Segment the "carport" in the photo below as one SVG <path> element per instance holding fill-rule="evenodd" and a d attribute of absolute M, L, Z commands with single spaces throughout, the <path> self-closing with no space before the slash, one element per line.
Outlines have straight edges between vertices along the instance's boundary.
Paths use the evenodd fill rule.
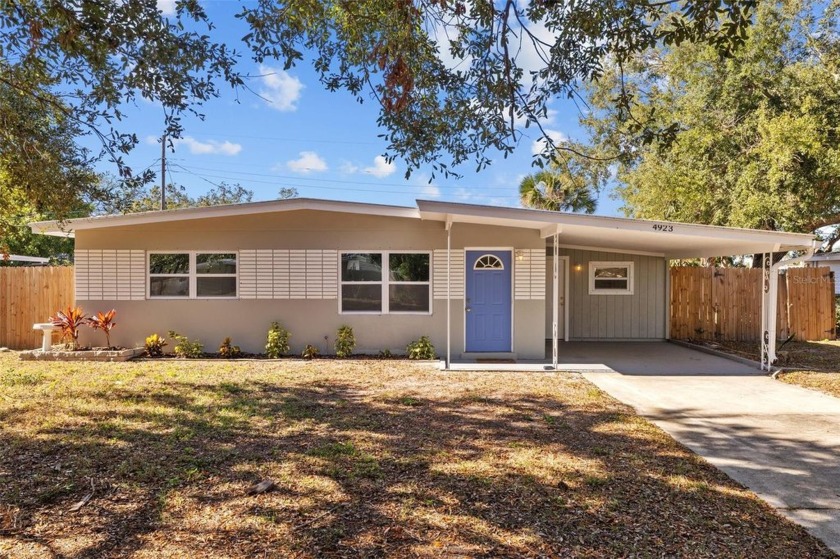
<path fill-rule="evenodd" d="M 670 260 L 753 254 L 762 254 L 764 277 L 762 293 L 762 338 L 761 343 L 762 369 L 769 370 L 776 358 L 776 323 L 779 269 L 801 261 L 812 254 L 816 246 L 812 235 L 670 222 L 586 215 L 517 208 L 505 208 L 434 201 L 417 201 L 421 219 L 445 222 L 448 241 L 460 224 L 484 224 L 521 229 L 529 229 L 545 241 L 546 253 L 550 256 L 551 268 L 546 271 L 552 297 L 544 302 L 551 313 L 548 331 L 551 344 L 551 359 L 544 362 L 516 360 L 513 355 L 504 363 L 499 363 L 505 356 L 459 358 L 453 363 L 450 349 L 452 323 L 464 316 L 462 310 L 453 308 L 452 286 L 463 280 L 453 274 L 453 268 L 464 264 L 446 260 L 447 349 L 445 366 L 459 369 L 506 365 L 523 370 L 552 370 L 579 369 L 574 349 L 585 347 L 560 343 L 577 341 L 569 333 L 569 290 L 569 259 L 564 261 L 560 251 L 606 255 L 610 262 L 589 262 L 590 272 L 593 264 L 625 266 L 628 287 L 633 273 L 632 263 L 619 261 L 640 257 L 657 260 L 659 273 L 647 282 L 663 282 L 650 304 L 660 305 L 666 311 L 656 319 L 664 320 L 663 334 L 658 341 L 667 340 L 669 331 L 667 305 L 670 300 L 669 276 L 666 272 Z M 805 255 L 772 264 L 772 253 L 802 251 Z M 650 320 L 626 314 L 630 320 Z M 590 341 L 601 341 L 597 336 L 587 336 Z M 593 288 L 590 274 L 590 295 Z"/>

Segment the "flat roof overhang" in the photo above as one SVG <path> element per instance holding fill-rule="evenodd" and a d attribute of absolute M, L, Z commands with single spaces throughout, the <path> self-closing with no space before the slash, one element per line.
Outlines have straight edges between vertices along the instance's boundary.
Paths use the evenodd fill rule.
<path fill-rule="evenodd" d="M 808 249 L 816 246 L 813 235 L 670 222 L 599 216 L 528 209 L 496 207 L 435 201 L 417 200 L 421 218 L 452 223 L 484 224 L 533 229 L 548 240 L 558 233 L 558 246 L 598 251 L 651 255 L 672 259 L 712 257 Z"/>
<path fill-rule="evenodd" d="M 50 221 L 30 223 L 33 233 L 73 238 L 75 231 L 231 216 L 309 210 L 426 220 L 443 222 L 447 227 L 453 223 L 464 223 L 530 229 L 549 242 L 557 233 L 559 246 L 589 250 L 649 255 L 673 259 L 723 256 L 808 249 L 817 247 L 813 235 L 601 216 L 519 208 L 500 207 L 426 200 L 417 200 L 417 208 L 411 207 L 303 198 L 197 208 L 189 208 L 75 219 L 64 222 Z"/>

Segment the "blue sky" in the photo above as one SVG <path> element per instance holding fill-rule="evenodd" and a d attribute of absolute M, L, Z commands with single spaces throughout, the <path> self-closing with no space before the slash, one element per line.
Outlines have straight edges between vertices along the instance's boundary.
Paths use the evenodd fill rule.
<path fill-rule="evenodd" d="M 382 131 L 375 126 L 379 107 L 373 101 L 360 104 L 346 92 L 328 92 L 322 87 L 311 67 L 303 63 L 285 73 L 280 62 L 254 63 L 240 40 L 247 32 L 246 26 L 232 16 L 240 9 L 239 1 L 209 0 L 202 3 L 217 26 L 212 39 L 233 45 L 242 54 L 240 72 L 254 76 L 247 83 L 254 92 L 224 88 L 222 96 L 202 107 L 206 119 L 185 118 L 185 137 L 177 142 L 174 153 L 168 152 L 168 180 L 183 185 L 194 196 L 221 182 L 238 183 L 255 192 L 254 200 L 273 200 L 281 187 L 295 187 L 302 197 L 322 198 L 404 205 L 411 205 L 419 198 L 510 206 L 519 206 L 517 192 L 520 179 L 535 170 L 532 164 L 535 137 L 528 129 L 514 153 L 505 160 L 500 154 L 489 168 L 477 174 L 473 163 L 455 169 L 463 177 L 455 180 L 438 177 L 429 184 L 430 169 L 415 170 L 409 180 L 404 179 L 406 165 L 398 159 L 389 165 L 383 156 L 387 143 L 377 137 Z M 160 145 L 158 140 L 163 128 L 163 111 L 159 105 L 139 100 L 135 107 L 130 107 L 122 128 L 135 132 L 142 142 L 126 160 L 136 170 L 160 168 Z M 579 137 L 577 107 L 558 99 L 543 126 L 557 136 Z M 617 216 L 620 203 L 603 194 L 600 198 L 597 214 Z M 165 15 L 174 14 L 174 0 L 158 0 L 158 5 Z"/>

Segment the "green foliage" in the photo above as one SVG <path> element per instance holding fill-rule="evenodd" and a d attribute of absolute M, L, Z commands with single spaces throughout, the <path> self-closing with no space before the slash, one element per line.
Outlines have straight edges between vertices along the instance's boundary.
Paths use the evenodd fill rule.
<path fill-rule="evenodd" d="M 836 79 L 840 72 L 840 23 L 835 6 L 819 17 L 822 5 L 806 0 L 793 0 L 783 3 L 761 3 L 745 45 L 730 58 L 720 58 L 712 48 L 690 44 L 657 47 L 622 66 L 611 64 L 601 82 L 590 91 L 588 102 L 593 110 L 581 120 L 593 139 L 586 153 L 614 161 L 619 193 L 629 216 L 765 229 L 810 232 L 822 226 L 840 222 L 840 145 L 836 123 L 840 121 L 840 88 Z M 615 106 L 614 99 L 625 88 L 634 98 L 629 111 Z M 672 136 L 672 141 L 661 141 L 662 131 Z"/>
<path fill-rule="evenodd" d="M 378 356 L 381 358 L 385 358 L 386 359 L 394 357 L 392 353 L 389 349 L 379 350 Z"/>
<path fill-rule="evenodd" d="M 520 200 L 522 205 L 530 208 L 557 211 L 583 212 L 589 214 L 595 213 L 597 202 L 589 185 L 600 183 L 600 175 L 594 178 L 583 177 L 580 167 L 575 175 L 569 160 L 562 164 L 557 162 L 552 170 L 544 170 L 524 178 L 520 184 Z M 582 168 L 585 163 L 582 158 L 578 158 Z M 589 165 L 588 169 L 594 169 L 595 165 Z"/>
<path fill-rule="evenodd" d="M 148 356 L 153 357 L 159 357 L 163 355 L 163 347 L 168 345 L 165 339 L 156 333 L 146 337 L 144 347 Z"/>
<path fill-rule="evenodd" d="M 319 351 L 318 348 L 308 343 L 301 355 L 305 359 L 309 360 L 313 359 L 319 355 Z"/>
<path fill-rule="evenodd" d="M 218 352 L 221 357 L 229 359 L 235 358 L 241 356 L 241 350 L 239 346 L 233 345 L 230 337 L 226 337 L 220 345 Z"/>
<path fill-rule="evenodd" d="M 36 0 L 0 3 L 0 42 L 3 46 L 0 93 L 0 165 L 15 190 L 22 193 L 33 206 L 65 219 L 75 201 L 99 194 L 90 169 L 97 160 L 108 159 L 118 167 L 120 179 L 141 184 L 153 176 L 149 170 L 136 176 L 121 158 L 139 142 L 136 134 L 115 129 L 123 114 L 122 107 L 141 98 L 160 103 L 168 134 L 176 138 L 182 131 L 182 116 L 191 113 L 197 115 L 196 106 L 218 95 L 217 79 L 236 85 L 243 83 L 233 68 L 236 58 L 225 45 L 214 43 L 199 27 L 211 27 L 200 3 L 195 0 L 179 2 L 178 14 L 164 18 L 154 2 L 125 2 L 121 0 L 64 3 Z M 88 146 L 74 140 L 88 134 L 100 141 L 102 150 L 90 152 Z"/>
<path fill-rule="evenodd" d="M 835 296 L 835 314 L 836 332 L 840 335 L 840 295 Z"/>
<path fill-rule="evenodd" d="M 271 326 L 268 332 L 267 341 L 265 348 L 268 357 L 274 359 L 287 355 L 290 351 L 290 347 L 289 342 L 291 335 L 289 331 L 282 327 L 276 322 L 272 322 Z"/>
<path fill-rule="evenodd" d="M 203 354 L 203 345 L 199 340 L 191 341 L 185 336 L 181 335 L 171 329 L 168 333 L 170 339 L 172 339 L 175 343 L 173 350 L 176 356 L 183 358 L 200 358 Z"/>
<path fill-rule="evenodd" d="M 752 14 L 753 0 L 664 2 L 600 3 L 596 9 L 586 2 L 489 2 L 479 0 L 382 3 L 378 0 L 300 2 L 286 3 L 280 11 L 275 0 L 262 0 L 245 5 L 240 16 L 252 27 L 245 39 L 257 62 L 278 59 L 288 68 L 310 55 L 312 65 L 329 91 L 346 90 L 362 102 L 374 97 L 382 106 L 377 122 L 384 130 L 390 153 L 405 159 L 409 171 L 428 164 L 438 173 L 451 174 L 450 166 L 473 161 L 480 171 L 499 153 L 508 155 L 521 140 L 520 121 L 535 127 L 545 121 L 549 106 L 557 97 L 573 97 L 580 83 L 600 77 L 605 57 L 621 62 L 655 44 L 703 40 L 725 55 L 742 42 Z M 618 97 L 618 102 L 626 104 L 630 99 Z"/>
<path fill-rule="evenodd" d="M 341 358 L 346 358 L 351 356 L 356 344 L 355 338 L 352 327 L 343 324 L 338 330 L 334 348 L 337 356 Z"/>
<path fill-rule="evenodd" d="M 112 309 L 105 313 L 99 312 L 95 315 L 91 316 L 87 321 L 88 325 L 95 330 L 102 330 L 106 337 L 106 347 L 111 348 L 110 337 L 110 332 L 117 324 L 114 320 L 116 313 L 116 309 Z"/>
<path fill-rule="evenodd" d="M 188 195 L 184 186 L 171 183 L 166 183 L 166 209 L 175 209 L 191 207 L 202 207 L 251 202 L 254 192 L 237 184 L 229 185 L 223 182 L 201 195 L 193 198 Z M 160 185 L 154 185 L 147 189 L 141 186 L 133 186 L 119 188 L 119 194 L 100 206 L 102 212 L 108 214 L 153 211 L 160 209 Z"/>
<path fill-rule="evenodd" d="M 622 64 L 653 45 L 694 41 L 710 45 L 717 54 L 726 55 L 743 42 L 755 4 L 754 0 L 606 3 L 593 10 L 591 4 L 568 2 L 487 2 L 483 0 L 396 2 L 375 0 L 300 2 L 283 3 L 281 10 L 275 0 L 245 3 L 237 16 L 251 29 L 243 38 L 256 62 L 277 59 L 288 69 L 307 57 L 329 91 L 345 90 L 362 102 L 374 97 L 381 106 L 378 120 L 389 146 L 389 157 L 400 157 L 407 162 L 407 173 L 428 163 L 436 172 L 451 174 L 451 166 L 472 161 L 481 170 L 498 154 L 508 155 L 522 139 L 522 121 L 549 139 L 542 126 L 556 97 L 573 97 L 581 84 L 601 77 L 606 59 Z M 133 172 L 122 160 L 138 143 L 138 135 L 117 129 L 125 107 L 141 98 L 160 104 L 168 138 L 182 136 L 184 115 L 199 115 L 198 106 L 219 95 L 219 82 L 241 87 L 244 82 L 235 65 L 239 55 L 210 36 L 213 26 L 199 0 L 178 0 L 176 14 L 163 16 L 153 1 L 108 0 L 66 3 L 41 0 L 0 2 L 3 89 L 0 93 L 0 165 L 8 171 L 10 181 L 38 210 L 48 210 L 60 218 L 68 216 L 68 206 L 93 194 L 107 196 L 89 177 L 92 165 L 105 157 L 116 166 L 120 180 L 132 186 L 150 183 L 154 171 Z M 99 153 L 87 151 L 76 138 L 89 133 L 101 142 Z M 613 99 L 624 110 L 632 98 L 624 92 Z M 548 140 L 546 156 L 554 145 Z"/>
<path fill-rule="evenodd" d="M 418 340 L 410 342 L 406 349 L 408 358 L 414 360 L 430 360 L 436 358 L 435 348 L 427 336 L 421 336 Z"/>
<path fill-rule="evenodd" d="M 64 311 L 60 310 L 56 312 L 54 317 L 49 318 L 50 322 L 61 329 L 62 335 L 62 339 L 66 341 L 69 340 L 74 350 L 78 348 L 78 341 L 79 331 L 82 326 L 88 323 L 89 318 L 84 312 L 81 307 L 72 307 L 68 306 Z"/>

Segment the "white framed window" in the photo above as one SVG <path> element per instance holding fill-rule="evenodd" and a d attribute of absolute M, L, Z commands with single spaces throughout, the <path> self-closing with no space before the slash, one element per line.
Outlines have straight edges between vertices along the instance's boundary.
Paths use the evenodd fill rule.
<path fill-rule="evenodd" d="M 589 263 L 589 295 L 632 295 L 634 288 L 634 265 L 633 261 L 623 262 L 594 261 Z"/>
<path fill-rule="evenodd" d="M 355 313 L 388 314 L 431 314 L 431 253 L 412 251 L 358 251 L 356 252 L 342 252 L 340 256 L 340 284 L 339 309 L 342 314 Z"/>
<path fill-rule="evenodd" d="M 148 274 L 148 297 L 156 299 L 223 299 L 237 298 L 238 272 L 238 260 L 237 253 L 232 251 L 174 251 L 170 252 L 148 252 L 147 268 Z"/>

